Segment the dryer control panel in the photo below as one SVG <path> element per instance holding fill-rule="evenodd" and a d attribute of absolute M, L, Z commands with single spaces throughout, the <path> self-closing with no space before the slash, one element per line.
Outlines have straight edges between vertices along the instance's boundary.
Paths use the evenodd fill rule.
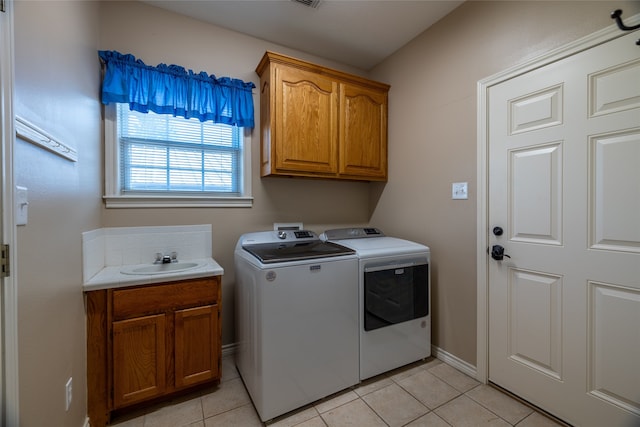
<path fill-rule="evenodd" d="M 323 233 L 321 237 L 325 240 L 330 240 L 357 239 L 373 237 L 385 237 L 384 233 L 380 230 L 376 228 L 369 227 L 365 227 L 361 228 L 357 227 L 358 228 L 348 228 L 334 229 L 328 230 Z"/>

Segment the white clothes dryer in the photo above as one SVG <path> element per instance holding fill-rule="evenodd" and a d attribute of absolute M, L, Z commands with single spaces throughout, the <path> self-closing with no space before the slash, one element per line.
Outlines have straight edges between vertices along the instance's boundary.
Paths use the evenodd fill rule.
<path fill-rule="evenodd" d="M 377 228 L 344 228 L 325 231 L 321 236 L 322 240 L 330 241 L 355 250 L 359 261 L 358 281 L 359 295 L 360 379 L 363 380 L 413 362 L 424 359 L 431 355 L 430 270 L 430 251 L 429 247 L 407 240 L 386 236 Z"/>

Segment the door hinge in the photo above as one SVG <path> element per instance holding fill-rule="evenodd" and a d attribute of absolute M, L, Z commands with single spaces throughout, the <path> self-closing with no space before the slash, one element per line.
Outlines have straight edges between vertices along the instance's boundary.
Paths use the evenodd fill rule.
<path fill-rule="evenodd" d="M 10 276 L 10 247 L 6 244 L 2 244 L 0 247 L 0 277 L 4 278 Z"/>

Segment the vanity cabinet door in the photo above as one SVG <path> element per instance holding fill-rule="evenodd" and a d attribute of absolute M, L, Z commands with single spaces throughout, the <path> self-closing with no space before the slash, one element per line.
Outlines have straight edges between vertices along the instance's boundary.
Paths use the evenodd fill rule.
<path fill-rule="evenodd" d="M 162 395 L 166 390 L 166 347 L 165 343 L 166 333 L 166 314 L 160 314 L 112 322 L 113 334 L 113 405 L 114 409 Z"/>
<path fill-rule="evenodd" d="M 219 340 L 218 328 L 219 324 L 218 318 L 219 314 L 218 306 L 215 304 L 206 306 L 175 311 L 175 385 L 178 389 L 219 378 L 221 360 L 218 356 Z"/>

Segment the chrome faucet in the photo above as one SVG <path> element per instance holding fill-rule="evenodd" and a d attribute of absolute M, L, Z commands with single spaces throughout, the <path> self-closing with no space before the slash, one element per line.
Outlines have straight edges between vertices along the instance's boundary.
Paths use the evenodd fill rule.
<path fill-rule="evenodd" d="M 155 259 L 154 264 L 165 264 L 174 263 L 178 262 L 177 257 L 177 252 L 173 251 L 170 255 L 166 255 L 159 252 L 155 254 Z"/>

